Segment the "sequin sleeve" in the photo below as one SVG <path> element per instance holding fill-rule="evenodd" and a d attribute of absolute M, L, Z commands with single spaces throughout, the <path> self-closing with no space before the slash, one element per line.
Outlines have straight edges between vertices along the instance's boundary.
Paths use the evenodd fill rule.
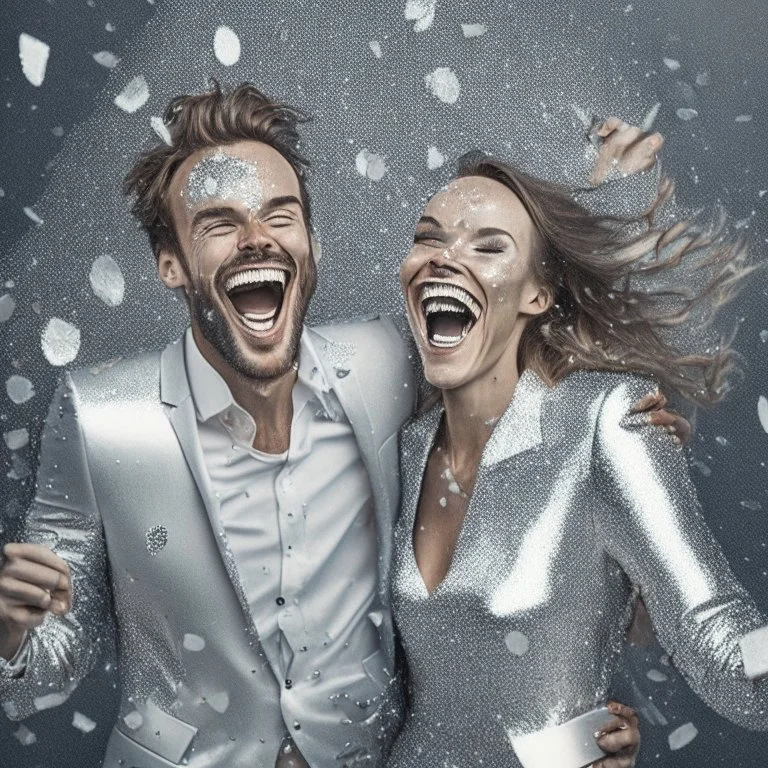
<path fill-rule="evenodd" d="M 751 633 L 764 634 L 759 628 L 766 623 L 749 595 L 734 577 L 719 546 L 705 522 L 683 453 L 675 447 L 668 434 L 656 426 L 638 426 L 636 417 L 628 417 L 632 404 L 648 391 L 648 383 L 630 376 L 606 395 L 597 422 L 592 466 L 602 501 L 596 504 L 595 522 L 606 549 L 641 592 L 652 619 L 658 640 L 696 693 L 717 712 L 745 728 L 768 731 L 768 676 L 753 680 L 746 676 L 742 640 Z"/>
<path fill-rule="evenodd" d="M 84 440 L 77 418 L 75 394 L 68 376 L 56 393 L 43 429 L 35 498 L 28 512 L 25 527 L 25 540 L 48 546 L 68 563 L 72 574 L 73 608 L 64 618 L 48 614 L 41 626 L 31 631 L 26 641 L 27 649 L 23 671 L 0 670 L 0 700 L 7 715 L 13 719 L 22 719 L 51 704 L 63 702 L 90 670 L 100 654 L 104 639 L 113 631 L 109 621 L 109 590 L 106 572 L 106 556 L 100 516 L 90 478 Z"/>

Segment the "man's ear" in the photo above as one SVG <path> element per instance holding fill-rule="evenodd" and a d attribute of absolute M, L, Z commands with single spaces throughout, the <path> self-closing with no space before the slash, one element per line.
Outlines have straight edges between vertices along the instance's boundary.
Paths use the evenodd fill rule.
<path fill-rule="evenodd" d="M 163 248 L 158 251 L 157 258 L 157 267 L 158 275 L 163 283 L 169 288 L 186 288 L 187 276 L 179 257 L 174 251 L 168 248 Z"/>

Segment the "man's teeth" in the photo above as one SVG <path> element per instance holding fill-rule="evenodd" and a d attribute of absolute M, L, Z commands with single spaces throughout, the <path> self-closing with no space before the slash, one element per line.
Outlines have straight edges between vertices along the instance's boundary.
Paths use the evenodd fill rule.
<path fill-rule="evenodd" d="M 447 303 L 439 303 L 446 309 L 427 309 L 428 306 L 433 306 L 433 302 L 427 302 L 431 299 L 448 298 L 459 302 L 465 306 L 472 314 L 475 320 L 479 319 L 481 312 L 481 307 L 468 291 L 458 286 L 445 283 L 429 283 L 422 288 L 420 297 L 421 301 L 425 306 L 426 313 L 441 311 L 450 311 L 459 312 L 458 307 L 447 308 Z"/>
<path fill-rule="evenodd" d="M 229 292 L 244 285 L 272 282 L 280 283 L 284 290 L 287 282 L 287 274 L 285 270 L 274 268 L 254 268 L 241 271 L 237 273 L 228 279 L 225 284 L 225 291 Z"/>
<path fill-rule="evenodd" d="M 274 327 L 276 312 L 274 312 L 270 318 L 265 320 L 256 320 L 257 315 L 250 313 L 240 316 L 243 323 L 251 330 L 259 332 L 269 331 Z"/>

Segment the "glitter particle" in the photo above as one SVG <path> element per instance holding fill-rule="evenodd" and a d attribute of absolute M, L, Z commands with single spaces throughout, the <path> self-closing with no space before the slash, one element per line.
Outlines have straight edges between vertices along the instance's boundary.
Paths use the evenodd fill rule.
<path fill-rule="evenodd" d="M 41 335 L 41 342 L 43 354 L 51 365 L 59 367 L 66 365 L 75 359 L 79 351 L 81 339 L 80 331 L 73 325 L 59 318 L 54 317 L 50 319 Z"/>
<path fill-rule="evenodd" d="M 26 33 L 21 33 L 19 37 L 19 55 L 23 74 L 30 83 L 37 87 L 41 86 L 45 77 L 50 48 L 46 43 Z"/>
<path fill-rule="evenodd" d="M 155 525 L 146 532 L 146 546 L 147 550 L 151 556 L 155 556 L 165 548 L 168 542 L 168 531 L 166 527 L 162 525 Z"/>
<path fill-rule="evenodd" d="M 241 53 L 241 47 L 239 37 L 230 27 L 222 25 L 217 28 L 214 38 L 214 53 L 219 62 L 225 66 L 233 66 L 239 61 Z"/>
<path fill-rule="evenodd" d="M 461 88 L 457 75 L 448 67 L 440 67 L 425 76 L 425 83 L 427 87 L 434 96 L 441 101 L 447 104 L 454 104 L 458 100 Z"/>

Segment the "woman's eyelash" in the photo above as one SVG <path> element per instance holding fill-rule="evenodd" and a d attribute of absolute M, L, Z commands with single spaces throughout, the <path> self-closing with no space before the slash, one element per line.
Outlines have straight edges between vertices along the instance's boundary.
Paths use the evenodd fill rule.
<path fill-rule="evenodd" d="M 495 239 L 493 240 L 488 240 L 476 245 L 476 250 L 485 251 L 503 251 L 506 247 L 506 241 L 499 239 Z"/>

